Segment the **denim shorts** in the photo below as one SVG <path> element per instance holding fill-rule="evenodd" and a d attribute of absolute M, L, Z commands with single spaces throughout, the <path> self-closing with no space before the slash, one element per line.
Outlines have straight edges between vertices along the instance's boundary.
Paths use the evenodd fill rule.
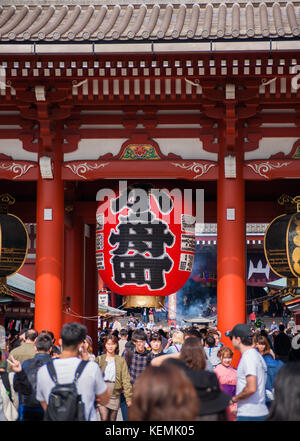
<path fill-rule="evenodd" d="M 263 415 L 265 416 L 238 416 L 236 419 L 236 421 L 265 421 L 267 417 L 267 415 Z"/>

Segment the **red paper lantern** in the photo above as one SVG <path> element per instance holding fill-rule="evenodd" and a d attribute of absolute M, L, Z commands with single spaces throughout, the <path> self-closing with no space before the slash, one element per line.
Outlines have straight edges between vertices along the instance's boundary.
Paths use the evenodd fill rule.
<path fill-rule="evenodd" d="M 166 296 L 178 291 L 189 278 L 193 265 L 195 242 L 194 221 L 191 194 L 183 193 L 180 189 L 170 190 L 136 184 L 130 188 L 126 186 L 120 189 L 117 194 L 113 191 L 102 190 L 97 194 L 98 206 L 96 216 L 96 258 L 99 274 L 104 283 L 112 292 L 123 295 L 160 296 Z"/>

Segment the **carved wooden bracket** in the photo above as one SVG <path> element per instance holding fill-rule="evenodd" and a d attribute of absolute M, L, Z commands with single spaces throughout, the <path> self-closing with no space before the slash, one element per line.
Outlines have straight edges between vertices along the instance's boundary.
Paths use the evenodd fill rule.
<path fill-rule="evenodd" d="M 18 99 L 25 104 L 19 104 L 20 113 L 23 120 L 30 120 L 37 123 L 39 127 L 34 133 L 28 129 L 22 132 L 19 137 L 23 144 L 23 149 L 33 152 L 41 152 L 41 154 L 48 154 L 53 151 L 53 141 L 56 134 L 55 125 L 56 121 L 64 120 L 70 117 L 72 108 L 71 103 L 64 103 L 71 95 L 72 83 L 60 84 L 60 89 L 54 89 L 48 84 L 46 85 L 41 83 L 31 88 L 26 85 L 26 91 L 23 84 L 16 85 L 16 91 Z M 77 149 L 78 141 L 78 135 L 75 141 L 74 137 L 67 142 L 68 146 L 67 151 L 73 151 Z"/>

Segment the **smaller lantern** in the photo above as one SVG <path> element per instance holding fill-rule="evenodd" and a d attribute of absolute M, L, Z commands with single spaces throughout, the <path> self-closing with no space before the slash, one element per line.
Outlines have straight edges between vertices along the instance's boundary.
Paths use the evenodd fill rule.
<path fill-rule="evenodd" d="M 300 197 L 298 196 L 293 200 L 297 205 L 297 212 L 282 215 L 274 219 L 269 225 L 266 231 L 264 239 L 264 248 L 267 261 L 274 273 L 281 277 L 287 277 L 289 287 L 298 287 L 300 279 Z"/>
<path fill-rule="evenodd" d="M 28 250 L 28 246 L 29 242 L 28 235 L 26 228 L 22 221 L 14 215 L 8 213 L 8 206 L 13 204 L 16 201 L 9 195 L 5 194 L 0 196 L 0 293 L 5 294 L 12 294 L 6 284 L 6 277 L 10 276 L 18 272 L 25 262 Z"/>

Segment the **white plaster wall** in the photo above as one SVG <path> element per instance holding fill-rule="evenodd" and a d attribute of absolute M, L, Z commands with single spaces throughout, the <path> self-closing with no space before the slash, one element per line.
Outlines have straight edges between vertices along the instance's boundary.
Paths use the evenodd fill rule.
<path fill-rule="evenodd" d="M 27 151 L 22 148 L 22 143 L 20 140 L 16 139 L 0 139 L 0 154 L 3 154 L 13 158 L 13 160 L 19 160 L 32 161 L 37 162 L 38 160 L 38 156 L 36 153 L 32 153 Z"/>
<path fill-rule="evenodd" d="M 169 139 L 165 138 L 163 139 L 154 139 L 158 144 L 161 150 L 161 152 L 165 155 L 172 153 L 176 154 L 180 156 L 184 159 L 194 159 L 205 160 L 218 161 L 218 155 L 216 154 L 207 152 L 203 150 L 203 146 L 202 142 L 198 139 L 189 138 L 185 138 Z"/>
<path fill-rule="evenodd" d="M 276 154 L 281 152 L 286 155 L 290 153 L 294 144 L 299 138 L 263 138 L 259 143 L 259 148 L 253 151 L 245 153 L 245 160 L 249 160 L 268 159 L 272 156 Z"/>
<path fill-rule="evenodd" d="M 123 139 L 82 139 L 78 144 L 78 149 L 75 151 L 64 155 L 64 161 L 87 160 L 96 160 L 100 157 L 108 153 L 111 153 L 116 156 L 119 152 L 123 143 L 128 140 L 125 138 Z"/>

